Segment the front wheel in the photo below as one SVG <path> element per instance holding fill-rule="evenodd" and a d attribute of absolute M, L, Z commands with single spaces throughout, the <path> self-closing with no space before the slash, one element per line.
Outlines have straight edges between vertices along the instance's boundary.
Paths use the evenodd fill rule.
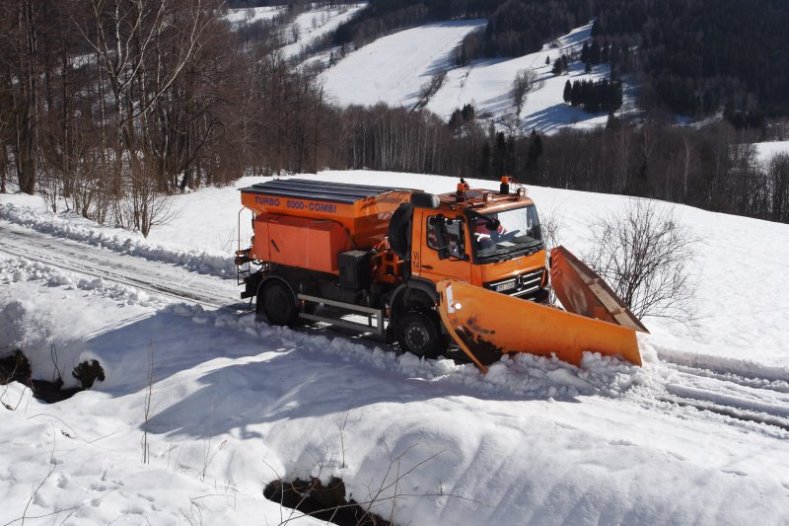
<path fill-rule="evenodd" d="M 274 325 L 280 325 L 293 326 L 298 320 L 298 312 L 294 295 L 289 288 L 283 283 L 279 281 L 272 281 L 264 286 L 258 295 L 257 302 L 257 310 L 258 314 L 264 314 L 270 323 Z"/>
<path fill-rule="evenodd" d="M 436 358 L 446 349 L 447 343 L 446 337 L 441 333 L 439 316 L 434 312 L 428 311 L 426 312 L 409 312 L 402 316 L 397 325 L 397 331 L 398 341 L 402 349 L 419 357 Z"/>

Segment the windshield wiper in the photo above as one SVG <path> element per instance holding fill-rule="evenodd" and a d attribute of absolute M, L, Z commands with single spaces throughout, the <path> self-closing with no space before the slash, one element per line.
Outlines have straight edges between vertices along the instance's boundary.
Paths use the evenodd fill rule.
<path fill-rule="evenodd" d="M 525 244 L 513 244 L 513 246 L 503 247 L 497 244 L 495 249 L 489 253 L 485 254 L 477 254 L 477 259 L 482 262 L 489 262 L 493 261 L 498 262 L 505 261 L 521 255 L 527 255 L 538 251 L 544 246 L 542 241 L 532 239 L 532 241 Z"/>
<path fill-rule="evenodd" d="M 542 241 L 532 239 L 532 241 L 528 243 L 524 244 L 518 244 L 513 247 L 509 247 L 509 248 L 506 252 L 508 256 L 520 255 L 521 251 L 524 254 L 530 254 L 536 252 L 541 249 L 543 245 Z"/>

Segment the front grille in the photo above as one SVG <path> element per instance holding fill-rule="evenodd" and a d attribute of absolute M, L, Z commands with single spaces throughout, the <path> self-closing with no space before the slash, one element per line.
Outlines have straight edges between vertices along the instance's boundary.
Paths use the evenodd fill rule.
<path fill-rule="evenodd" d="M 493 282 L 484 283 L 485 288 L 504 294 L 521 297 L 527 297 L 536 294 L 541 288 L 544 270 L 540 270 L 534 271 L 506 279 Z"/>

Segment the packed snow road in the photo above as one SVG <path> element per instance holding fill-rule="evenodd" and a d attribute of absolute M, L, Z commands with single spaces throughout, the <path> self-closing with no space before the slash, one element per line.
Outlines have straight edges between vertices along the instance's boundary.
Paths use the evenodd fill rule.
<path fill-rule="evenodd" d="M 0 251 L 72 272 L 137 288 L 162 297 L 211 308 L 240 312 L 248 310 L 247 303 L 239 303 L 236 281 L 190 271 L 179 266 L 119 252 L 77 241 L 57 237 L 0 220 Z M 661 360 L 653 364 L 663 381 L 646 389 L 634 389 L 625 397 L 642 405 L 653 406 L 657 402 L 667 402 L 673 407 L 687 407 L 724 416 L 739 423 L 762 424 L 789 432 L 789 383 L 784 380 L 773 380 L 756 376 L 745 377 L 731 372 L 722 374 L 714 369 L 685 366 Z M 772 434 L 775 430 L 756 425 L 752 428 Z M 396 350 L 380 343 L 378 345 L 392 351 Z"/>
<path fill-rule="evenodd" d="M 230 308 L 239 302 L 238 289 L 235 281 L 192 272 L 174 265 L 121 253 L 60 237 L 56 237 L 0 220 L 0 251 L 25 259 L 39 262 L 65 270 L 139 288 L 152 293 L 187 302 L 214 308 Z"/>

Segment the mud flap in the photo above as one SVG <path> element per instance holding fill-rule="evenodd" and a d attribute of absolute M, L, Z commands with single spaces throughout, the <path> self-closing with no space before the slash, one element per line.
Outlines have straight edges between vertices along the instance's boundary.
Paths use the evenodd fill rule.
<path fill-rule="evenodd" d="M 446 329 L 455 342 L 483 372 L 503 354 L 525 352 L 548 357 L 553 355 L 562 360 L 580 366 L 584 351 L 595 352 L 608 356 L 615 356 L 641 366 L 641 360 L 634 328 L 575 314 L 471 285 L 464 281 L 448 279 L 439 282 L 436 287 L 440 295 L 439 312 Z"/>

